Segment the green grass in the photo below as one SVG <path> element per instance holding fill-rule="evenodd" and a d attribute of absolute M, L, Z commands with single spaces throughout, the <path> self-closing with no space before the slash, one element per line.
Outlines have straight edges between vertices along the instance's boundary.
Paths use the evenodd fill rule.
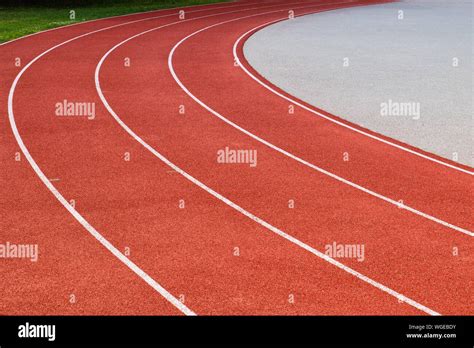
<path fill-rule="evenodd" d="M 99 5 L 95 5 L 58 7 L 36 6 L 10 6 L 0 7 L 0 42 L 4 42 L 29 34 L 48 29 L 83 21 L 138 12 L 174 7 L 204 4 L 227 1 L 229 0 L 114 0 L 102 0 Z M 74 10 L 76 18 L 73 20 L 69 19 L 70 10 Z"/>

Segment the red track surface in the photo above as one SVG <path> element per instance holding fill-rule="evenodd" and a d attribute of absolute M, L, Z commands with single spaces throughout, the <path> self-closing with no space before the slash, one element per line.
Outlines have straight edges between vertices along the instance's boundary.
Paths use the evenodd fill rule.
<path fill-rule="evenodd" d="M 7 98 L 16 75 L 30 61 L 49 48 L 85 33 L 119 24 L 123 25 L 93 33 L 59 46 L 35 62 L 24 72 L 15 88 L 12 109 L 18 130 L 33 159 L 54 185 L 65 198 L 76 200 L 76 210 L 120 251 L 130 248 L 130 259 L 177 298 L 184 294 L 185 305 L 198 314 L 422 314 L 426 313 L 343 270 L 283 238 L 214 197 L 166 165 L 134 139 L 112 117 L 97 94 L 94 77 L 97 64 L 113 46 L 139 33 L 178 21 L 177 15 L 124 24 L 134 20 L 176 13 L 176 9 L 91 22 L 42 33 L 0 47 L 2 71 L 1 100 L 2 105 L 1 190 L 1 242 L 39 243 L 40 257 L 37 263 L 21 260 L 1 260 L 2 272 L 0 314 L 182 314 L 179 310 L 137 276 L 89 234 L 40 181 L 23 154 L 20 163 L 13 160 L 19 148 L 8 121 Z M 336 1 L 241 2 L 186 9 L 186 20 L 139 36 L 112 50 L 100 68 L 100 87 L 108 103 L 124 123 L 154 149 L 190 175 L 254 215 L 321 252 L 330 243 L 365 244 L 365 260 L 339 259 L 344 265 L 440 314 L 473 314 L 473 248 L 472 237 L 380 200 L 293 160 L 227 124 L 196 103 L 177 84 L 167 68 L 170 51 L 181 39 L 207 26 L 228 21 L 190 37 L 177 48 L 172 59 L 177 76 L 191 93 L 235 124 L 282 149 L 332 173 L 461 228 L 472 231 L 472 176 L 396 149 L 318 117 L 297 107 L 294 115 L 288 115 L 288 102 L 262 87 L 234 64 L 232 49 L 235 41 L 245 32 L 264 23 L 284 18 L 291 8 L 298 15 L 340 7 L 378 3 L 364 0 L 342 4 Z M 63 100 L 96 102 L 96 119 L 55 117 L 55 104 Z M 226 147 L 258 150 L 258 166 L 224 165 L 216 162 L 216 152 Z M 22 58 L 22 68 L 14 67 L 15 57 Z M 77 303 L 69 304 L 69 294 L 76 294 Z M 185 116 L 177 113 L 181 103 L 186 109 Z M 124 67 L 124 57 L 130 57 L 131 67 Z M 289 199 L 295 200 L 295 209 L 288 209 Z M 124 152 L 132 154 L 129 162 L 123 160 Z M 351 154 L 348 162 L 343 161 L 343 152 Z M 185 200 L 185 209 L 179 209 L 179 200 Z M 240 256 L 233 256 L 235 247 L 240 248 Z M 458 247 L 459 255 L 453 256 L 453 247 Z M 287 301 L 294 294 L 294 304 Z"/>

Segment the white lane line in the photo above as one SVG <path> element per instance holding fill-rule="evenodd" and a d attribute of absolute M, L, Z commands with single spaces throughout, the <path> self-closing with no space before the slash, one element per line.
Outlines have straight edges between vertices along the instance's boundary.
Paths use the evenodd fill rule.
<path fill-rule="evenodd" d="M 267 229 L 316 256 L 386 293 L 408 304 L 413 307 L 430 315 L 439 315 L 441 314 L 419 303 L 364 275 L 319 251 L 256 216 L 207 186 L 203 183 L 189 174 L 169 160 L 141 138 L 122 121 L 109 104 L 102 91 L 100 84 L 100 70 L 104 62 L 110 54 L 118 47 L 129 40 L 129 38 L 111 48 L 101 59 L 98 64 L 95 71 L 95 83 L 97 92 L 102 102 L 110 114 L 127 133 L 155 156 L 167 165 L 190 181 L 216 198 Z M 283 10 L 262 13 L 265 14 L 284 11 Z"/>
<path fill-rule="evenodd" d="M 169 69 L 174 79 L 184 92 L 205 109 L 226 123 L 254 139 L 276 151 L 306 166 L 311 168 L 336 180 L 384 201 L 391 204 L 434 222 L 451 229 L 465 234 L 474 238 L 474 232 L 447 222 L 418 210 L 414 208 L 366 188 L 319 167 L 261 138 L 226 118 L 199 99 L 181 82 L 174 69 L 173 64 L 173 57 L 176 50 L 183 42 L 197 34 L 214 27 L 235 21 L 251 17 L 253 16 L 247 16 L 240 18 L 229 20 L 211 25 L 196 31 L 182 39 L 174 46 L 169 55 L 168 60 Z M 285 17 L 272 22 L 282 21 L 289 18 Z M 309 12 L 298 16 L 310 14 L 315 12 Z M 242 66 L 239 60 L 238 64 Z"/>
<path fill-rule="evenodd" d="M 74 208 L 68 202 L 48 179 L 37 164 L 30 154 L 28 149 L 23 142 L 16 125 L 13 109 L 13 100 L 15 89 L 21 77 L 28 68 L 45 55 L 57 48 L 79 39 L 87 36 L 107 30 L 135 23 L 158 18 L 161 18 L 178 15 L 176 14 L 165 15 L 146 18 L 123 23 L 85 33 L 67 40 L 54 46 L 43 52 L 30 61 L 19 73 L 16 77 L 10 89 L 8 100 L 8 111 L 11 128 L 16 140 L 25 156 L 35 172 L 45 185 L 65 208 L 72 214 L 81 225 L 105 247 L 114 255 L 168 301 L 183 313 L 192 316 L 196 314 L 171 294 L 140 268 L 117 249 L 104 237 Z M 225 12 L 211 15 L 216 16 L 223 14 L 245 11 L 258 8 L 245 9 L 238 11 Z M 240 7 L 249 4 L 242 4 L 234 6 L 222 6 L 221 8 Z M 182 20 L 172 23 L 175 24 L 190 21 L 191 19 L 186 20 Z M 188 13 L 201 12 L 206 10 L 189 11 Z M 274 6 L 266 6 L 262 8 L 273 7 Z M 219 8 L 212 8 L 212 11 Z"/>
<path fill-rule="evenodd" d="M 236 48 L 241 40 L 250 33 L 257 30 L 262 27 L 282 21 L 280 18 L 279 20 L 267 22 L 252 29 L 240 36 L 234 44 L 233 51 L 234 59 L 244 71 L 248 75 L 254 80 L 268 90 L 280 97 L 312 113 L 329 121 L 376 140 L 388 145 L 415 155 L 450 168 L 470 175 L 474 175 L 474 171 L 467 170 L 437 159 L 403 146 L 369 133 L 357 128 L 351 126 L 310 108 L 294 99 L 291 98 L 277 91 L 254 75 L 240 62 Z"/>

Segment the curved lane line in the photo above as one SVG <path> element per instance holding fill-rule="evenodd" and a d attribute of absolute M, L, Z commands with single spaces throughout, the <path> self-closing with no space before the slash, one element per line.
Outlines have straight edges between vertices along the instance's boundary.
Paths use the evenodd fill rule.
<path fill-rule="evenodd" d="M 109 104 L 102 91 L 100 84 L 100 70 L 104 62 L 110 54 L 117 48 L 130 40 L 151 31 L 149 30 L 123 41 L 113 47 L 102 57 L 97 66 L 95 72 L 95 83 L 97 92 L 104 105 L 111 115 L 117 122 L 127 133 L 155 156 L 171 168 L 190 181 L 216 198 L 257 223 L 274 233 L 294 244 L 302 248 L 342 270 L 369 284 L 407 304 L 430 315 L 439 315 L 441 314 L 421 304 L 362 274 L 321 252 L 290 235 L 251 213 L 209 187 L 180 168 L 142 139 L 122 121 Z M 246 18 L 278 12 L 289 10 L 285 9 L 258 14 L 240 18 L 239 19 Z M 167 26 L 156 27 L 155 30 L 160 29 Z M 313 5 L 300 8 L 316 7 Z"/>

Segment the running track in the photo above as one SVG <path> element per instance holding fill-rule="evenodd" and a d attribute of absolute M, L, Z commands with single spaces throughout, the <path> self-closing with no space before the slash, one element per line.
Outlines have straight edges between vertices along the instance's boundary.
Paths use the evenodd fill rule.
<path fill-rule="evenodd" d="M 253 31 L 279 20 L 287 19 L 289 9 L 297 16 L 341 7 L 369 5 L 383 1 L 300 1 L 249 1 L 185 8 L 185 19 L 179 19 L 176 9 L 99 20 L 48 31 L 2 45 L 1 124 L 1 220 L 2 242 L 39 243 L 40 255 L 38 264 L 22 260 L 2 260 L 1 314 L 355 314 L 473 314 L 472 169 L 426 153 L 352 125 L 283 93 L 253 71 L 242 56 L 242 44 Z M 55 117 L 55 104 L 64 100 L 96 102 L 96 119 Z M 258 166 L 217 164 L 216 152 L 226 147 L 258 150 Z M 365 244 L 365 260 L 332 259 L 324 255 L 325 245 L 333 243 Z M 296 106 L 293 115 L 288 114 L 289 104 Z M 14 65 L 16 57 L 21 57 L 21 68 Z M 131 67 L 124 67 L 124 58 L 130 58 Z M 14 161 L 15 153 L 21 151 L 21 161 Z M 185 115 L 178 113 L 180 105 L 185 105 Z M 295 208 L 289 209 L 288 200 L 294 200 Z M 349 161 L 343 161 L 343 152 L 349 153 Z M 130 153 L 130 161 L 123 160 L 126 152 Z M 68 302 L 73 293 L 77 303 Z M 75 208 L 67 202 L 74 198 Z"/>

